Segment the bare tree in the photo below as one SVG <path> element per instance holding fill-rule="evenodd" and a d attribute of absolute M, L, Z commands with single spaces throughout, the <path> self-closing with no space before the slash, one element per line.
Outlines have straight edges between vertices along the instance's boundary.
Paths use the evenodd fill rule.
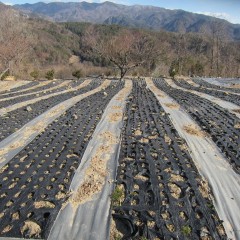
<path fill-rule="evenodd" d="M 223 23 L 219 21 L 213 21 L 210 26 L 211 26 L 211 68 L 211 75 L 215 75 L 215 73 L 218 77 L 222 74 L 220 74 L 221 68 L 220 69 L 221 57 L 221 50 L 224 46 L 223 45 L 224 40 L 227 40 L 224 38 L 226 38 L 224 33 L 225 31 Z"/>
<path fill-rule="evenodd" d="M 27 30 L 25 18 L 21 16 L 18 12 L 8 7 L 4 6 L 4 9 L 0 8 L 0 59 L 2 67 L 5 68 L 1 70 L 7 70 L 12 71 L 14 65 L 22 61 L 27 50 L 29 49 L 30 41 L 29 33 L 27 33 Z"/>
<path fill-rule="evenodd" d="M 88 48 L 90 54 L 101 57 L 103 59 L 105 59 L 110 62 L 116 67 L 120 70 L 121 79 L 125 76 L 128 71 L 135 68 L 143 65 L 152 61 L 156 58 L 157 54 L 155 47 L 155 43 L 149 35 L 144 33 L 140 31 L 136 31 L 122 30 L 118 33 L 107 38 L 100 34 L 96 32 L 95 26 L 90 26 L 86 32 L 83 38 L 83 42 L 84 46 Z"/>

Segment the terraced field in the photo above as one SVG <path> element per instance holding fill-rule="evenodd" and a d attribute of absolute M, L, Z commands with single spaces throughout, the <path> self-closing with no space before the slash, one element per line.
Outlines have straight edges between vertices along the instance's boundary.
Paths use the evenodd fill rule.
<path fill-rule="evenodd" d="M 101 240 L 110 239 L 203 239 L 240 239 L 240 141 L 240 108 L 239 89 L 214 85 L 200 79 L 190 79 L 180 80 L 147 78 L 138 80 L 133 79 L 119 80 L 84 79 L 77 81 L 0 82 L 0 204 L 0 239 L 70 239 L 97 239 Z"/>

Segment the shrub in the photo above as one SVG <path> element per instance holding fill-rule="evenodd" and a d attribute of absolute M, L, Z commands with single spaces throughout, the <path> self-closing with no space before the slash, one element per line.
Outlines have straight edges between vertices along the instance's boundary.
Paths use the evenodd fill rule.
<path fill-rule="evenodd" d="M 108 77 L 112 75 L 112 71 L 111 70 L 107 70 L 105 73 L 106 76 Z"/>
<path fill-rule="evenodd" d="M 34 78 L 34 80 L 38 79 L 39 75 L 39 71 L 35 70 L 31 72 L 30 75 L 30 76 Z"/>
<path fill-rule="evenodd" d="M 2 75 L 0 80 L 4 80 L 5 78 L 9 76 L 9 70 L 4 73 L 2 74 L 4 75 Z M 0 75 L 1 75 L 1 74 L 0 73 Z"/>
<path fill-rule="evenodd" d="M 53 80 L 55 72 L 53 71 L 55 70 L 51 70 L 47 72 L 45 76 L 48 80 Z"/>
<path fill-rule="evenodd" d="M 83 75 L 82 70 L 77 70 L 73 72 L 72 75 L 72 76 L 78 78 L 76 79 L 80 79 Z"/>

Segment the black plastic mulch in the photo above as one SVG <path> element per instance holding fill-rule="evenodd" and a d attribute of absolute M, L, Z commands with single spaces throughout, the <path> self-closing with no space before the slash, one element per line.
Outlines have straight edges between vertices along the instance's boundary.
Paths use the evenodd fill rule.
<path fill-rule="evenodd" d="M 205 93 L 211 95 L 215 97 L 217 97 L 226 101 L 228 101 L 235 104 L 240 106 L 240 95 L 238 95 L 228 92 L 224 92 L 212 89 L 208 89 L 199 87 L 195 87 L 192 85 L 184 81 L 178 81 L 174 80 L 175 84 L 179 86 L 190 90 L 194 90 L 196 91 Z M 225 89 L 220 89 L 223 90 Z"/>
<path fill-rule="evenodd" d="M 114 199 L 113 214 L 117 227 L 124 235 L 123 239 L 199 239 L 203 236 L 210 237 L 213 239 L 227 239 L 225 235 L 220 235 L 217 230 L 221 223 L 213 206 L 211 200 L 204 198 L 200 190 L 201 186 L 201 178 L 190 156 L 186 150 L 186 146 L 184 141 L 178 134 L 167 115 L 152 92 L 146 88 L 145 82 L 134 82 L 133 92 L 129 97 L 126 110 L 119 161 L 117 180 L 117 187 L 112 197 L 117 193 L 119 198 L 120 205 Z"/>
<path fill-rule="evenodd" d="M 199 125 L 203 130 L 209 134 L 209 135 L 225 156 L 235 171 L 239 174 L 240 172 L 240 128 L 235 126 L 238 126 L 240 124 L 240 120 L 236 116 L 225 109 L 214 103 L 197 95 L 170 87 L 164 80 L 158 79 L 154 81 L 155 85 L 165 92 L 179 103 L 190 115 Z"/>
<path fill-rule="evenodd" d="M 38 102 L 31 104 L 27 105 L 31 107 L 31 111 L 27 111 L 27 107 L 22 107 L 8 113 L 3 116 L 0 117 L 0 141 L 7 137 L 19 129 L 24 125 L 49 109 L 62 102 L 63 101 L 75 96 L 79 95 L 94 89 L 101 85 L 102 81 L 100 80 L 96 80 L 89 84 L 89 85 L 78 90 L 66 93 L 51 97 L 47 99 L 38 101 Z M 77 83 L 81 85 L 81 82 Z"/>
<path fill-rule="evenodd" d="M 123 86 L 123 84 L 115 81 L 110 86 L 103 90 L 82 100 L 71 108 L 64 114 L 47 127 L 45 131 L 39 135 L 7 164 L 0 171 L 1 184 L 0 185 L 0 237 L 6 237 L 42 238 L 46 239 L 57 215 L 63 204 L 68 199 L 68 190 L 75 171 L 78 168 L 87 145 L 107 105 L 112 98 Z M 35 234 L 24 222 L 28 224 L 35 224 Z"/>

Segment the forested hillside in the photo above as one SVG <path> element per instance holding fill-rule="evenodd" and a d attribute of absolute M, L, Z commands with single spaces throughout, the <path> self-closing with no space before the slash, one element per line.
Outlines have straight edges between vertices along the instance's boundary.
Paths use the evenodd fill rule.
<path fill-rule="evenodd" d="M 56 23 L 37 18 L 32 18 L 27 15 L 2 4 L 0 6 L 0 35 L 0 66 L 1 72 L 10 67 L 11 73 L 22 78 L 31 78 L 31 72 L 35 71 L 39 71 L 39 77 L 45 77 L 46 70 L 55 69 L 55 77 L 62 78 L 67 78 L 72 77 L 72 72 L 78 70 L 84 75 L 91 74 L 117 74 L 116 68 L 107 57 L 107 52 L 105 57 L 94 54 L 90 52 L 84 40 L 86 34 L 91 28 L 92 39 L 99 37 L 104 40 L 105 47 L 108 47 L 113 37 L 120 37 L 124 32 L 131 36 L 139 34 L 145 35 L 154 45 L 155 50 L 150 61 L 140 64 L 127 73 L 135 75 L 151 75 L 155 76 L 164 75 L 168 75 L 170 69 L 174 69 L 178 75 L 195 75 L 216 76 L 237 77 L 240 73 L 240 54 L 239 50 L 240 44 L 238 41 L 234 41 L 224 38 L 221 29 L 216 28 L 212 35 L 205 35 L 198 33 L 175 33 L 163 31 L 145 30 L 134 28 L 128 28 L 116 25 L 101 25 L 86 23 Z"/>
<path fill-rule="evenodd" d="M 133 33 L 140 32 L 149 35 L 154 43 L 156 49 L 154 61 L 137 69 L 131 71 L 135 74 L 151 74 L 155 76 L 168 74 L 170 68 L 175 68 L 178 74 L 183 75 L 229 76 L 230 77 L 235 77 L 240 75 L 240 54 L 238 50 L 240 46 L 240 42 L 231 41 L 227 41 L 222 38 L 221 32 L 216 31 L 216 32 L 212 37 L 195 33 L 190 33 L 182 34 L 163 31 L 150 31 L 131 28 L 129 31 Z M 87 23 L 64 23 L 63 25 L 68 29 L 79 36 L 81 45 L 85 45 L 82 41 L 84 35 L 90 27 L 92 30 L 92 36 L 100 35 L 102 38 L 106 38 L 105 44 L 108 44 L 107 39 L 111 39 L 112 36 L 121 33 L 125 28 L 115 25 L 94 25 Z M 91 61 L 95 64 L 104 66 L 107 64 L 103 58 L 97 58 L 87 53 L 84 48 L 80 48 L 80 54 L 83 60 Z"/>

